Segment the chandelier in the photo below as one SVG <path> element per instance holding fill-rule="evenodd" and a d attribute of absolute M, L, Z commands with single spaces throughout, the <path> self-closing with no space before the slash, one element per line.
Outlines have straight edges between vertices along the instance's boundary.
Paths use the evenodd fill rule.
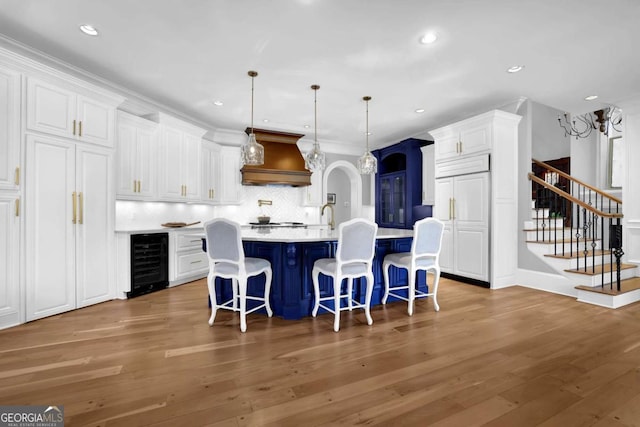
<path fill-rule="evenodd" d="M 310 87 L 314 90 L 314 120 L 315 132 L 314 143 L 312 149 L 306 154 L 305 159 L 305 166 L 308 170 L 312 172 L 317 171 L 321 171 L 325 169 L 326 156 L 320 149 L 319 144 L 317 138 L 317 90 L 321 87 L 315 84 Z"/>
<path fill-rule="evenodd" d="M 587 138 L 596 128 L 607 137 L 612 129 L 618 132 L 622 131 L 620 125 L 622 121 L 622 111 L 618 108 L 614 106 L 587 113 L 582 115 L 571 116 L 571 120 L 569 120 L 570 115 L 567 113 L 558 116 L 558 120 L 559 126 L 563 128 L 566 136 L 574 136 L 577 138 Z"/>
<path fill-rule="evenodd" d="M 369 124 L 368 115 L 369 111 L 368 108 L 368 104 L 371 99 L 370 95 L 362 98 L 366 103 L 366 132 L 365 130 L 366 138 L 366 152 L 358 159 L 357 164 L 357 168 L 360 174 L 377 174 L 377 160 L 372 154 L 369 149 L 369 129 L 368 122 Z"/>
<path fill-rule="evenodd" d="M 252 83 L 251 90 L 251 130 L 247 142 L 241 146 L 241 160 L 243 165 L 260 165 L 264 164 L 264 147 L 256 141 L 253 124 L 254 94 L 254 78 L 259 74 L 255 71 L 249 71 L 248 74 L 251 78 Z"/>

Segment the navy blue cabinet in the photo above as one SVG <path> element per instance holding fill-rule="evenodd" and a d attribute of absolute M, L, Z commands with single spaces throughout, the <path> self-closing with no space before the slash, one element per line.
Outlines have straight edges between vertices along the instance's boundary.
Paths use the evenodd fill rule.
<path fill-rule="evenodd" d="M 398 143 L 372 152 L 378 160 L 378 172 L 375 179 L 376 191 L 375 216 L 377 224 L 381 227 L 412 229 L 414 222 L 414 206 L 421 205 L 422 201 L 422 155 L 420 147 L 434 143 L 431 141 L 413 138 L 409 138 Z"/>

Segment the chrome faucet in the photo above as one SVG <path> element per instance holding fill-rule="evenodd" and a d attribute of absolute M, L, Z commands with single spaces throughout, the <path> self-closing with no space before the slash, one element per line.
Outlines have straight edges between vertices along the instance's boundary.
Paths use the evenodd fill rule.
<path fill-rule="evenodd" d="M 321 209 L 321 216 L 325 215 L 324 214 L 324 210 L 328 207 L 331 212 L 331 218 L 329 222 L 328 223 L 330 226 L 331 230 L 335 230 L 335 223 L 334 219 L 335 217 L 335 213 L 334 208 L 332 204 L 326 203 L 328 204 L 323 205 Z"/>

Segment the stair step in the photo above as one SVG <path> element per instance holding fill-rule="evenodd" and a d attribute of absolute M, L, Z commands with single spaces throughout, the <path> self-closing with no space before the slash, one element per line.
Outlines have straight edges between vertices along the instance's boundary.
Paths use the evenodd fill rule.
<path fill-rule="evenodd" d="M 550 254 L 546 254 L 543 256 L 548 257 L 566 259 L 575 259 L 579 257 L 583 258 L 585 256 L 584 252 L 579 251 L 575 251 L 572 253 Z M 608 250 L 597 250 L 593 251 L 589 250 L 586 255 L 587 258 L 590 258 L 594 256 L 597 258 L 604 254 L 604 255 L 608 255 L 612 252 Z"/>
<path fill-rule="evenodd" d="M 608 273 L 615 270 L 615 265 L 607 263 L 602 265 L 597 265 L 592 268 L 587 268 L 587 271 L 580 269 L 566 269 L 565 271 L 567 272 L 592 276 L 598 275 L 604 273 Z M 623 270 L 632 269 L 638 266 L 634 264 L 630 264 L 622 263 L 620 268 Z"/>
<path fill-rule="evenodd" d="M 630 292 L 640 289 L 640 277 L 634 277 L 629 279 L 621 280 L 621 288 L 618 292 L 616 283 L 613 283 L 613 286 L 597 287 L 580 286 L 576 286 L 575 289 L 591 292 L 604 294 L 611 295 L 619 295 Z"/>

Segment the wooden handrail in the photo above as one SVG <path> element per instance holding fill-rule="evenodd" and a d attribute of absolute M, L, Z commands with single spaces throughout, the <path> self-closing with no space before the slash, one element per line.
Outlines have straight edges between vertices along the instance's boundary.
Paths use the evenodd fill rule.
<path fill-rule="evenodd" d="M 540 178 L 533 173 L 531 171 L 528 175 L 529 179 L 541 185 L 562 197 L 574 203 L 599 216 L 609 218 L 622 218 L 624 214 L 618 213 L 609 213 L 603 212 L 584 202 L 576 198 L 570 194 L 552 185 Z"/>
<path fill-rule="evenodd" d="M 541 161 L 534 159 L 531 160 L 537 165 L 557 173 L 565 178 L 569 180 L 577 183 L 595 192 L 600 195 L 609 199 L 621 205 L 623 201 L 601 190 L 583 182 L 560 170 Z"/>

